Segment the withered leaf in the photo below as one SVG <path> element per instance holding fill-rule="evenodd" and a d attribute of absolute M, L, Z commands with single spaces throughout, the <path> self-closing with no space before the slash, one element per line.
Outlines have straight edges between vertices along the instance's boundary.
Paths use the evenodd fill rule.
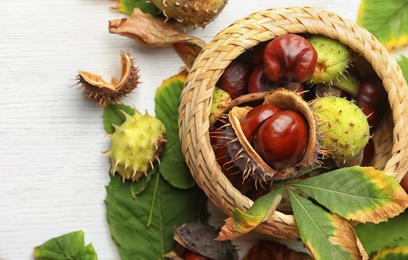
<path fill-rule="evenodd" d="M 162 18 L 154 17 L 150 14 L 144 13 L 139 9 L 135 8 L 131 16 L 127 18 L 118 19 L 109 21 L 109 32 L 130 38 L 142 45 L 150 47 L 160 47 L 173 46 L 178 54 L 188 67 L 191 67 L 195 58 L 204 46 L 205 42 L 199 38 L 188 35 L 173 24 L 167 22 Z"/>

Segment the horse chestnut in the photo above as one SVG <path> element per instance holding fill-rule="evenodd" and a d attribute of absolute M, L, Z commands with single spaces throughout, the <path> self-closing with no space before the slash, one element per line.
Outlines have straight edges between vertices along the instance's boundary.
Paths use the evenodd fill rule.
<path fill-rule="evenodd" d="M 269 91 L 273 89 L 276 89 L 276 83 L 268 79 L 265 74 L 262 65 L 257 65 L 251 72 L 249 77 L 248 86 L 248 93 L 253 93 L 260 92 Z"/>
<path fill-rule="evenodd" d="M 317 53 L 311 43 L 301 36 L 294 34 L 284 34 L 286 35 L 279 36 L 269 42 L 265 48 L 263 59 L 264 65 L 264 71 L 266 75 L 270 80 L 278 82 L 296 82 L 301 83 L 311 78 L 316 66 L 317 57 Z"/>
<path fill-rule="evenodd" d="M 240 122 L 242 131 L 249 142 L 252 143 L 252 141 L 254 137 L 256 132 L 260 126 L 266 119 L 275 114 L 282 111 L 277 107 L 272 105 L 259 105 L 250 110 L 242 121 Z"/>
<path fill-rule="evenodd" d="M 236 59 L 231 62 L 225 69 L 223 73 L 219 79 L 216 85 L 225 91 L 230 95 L 232 99 L 236 98 L 247 93 L 247 86 L 250 73 L 250 67 L 248 63 L 242 60 Z"/>
<path fill-rule="evenodd" d="M 306 150 L 308 143 L 308 128 L 302 116 L 295 112 L 290 110 L 285 110 L 271 116 L 262 123 L 257 132 L 254 138 L 254 149 L 259 153 L 263 160 L 273 167 L 275 169 L 283 169 L 295 164 L 301 160 Z"/>
<path fill-rule="evenodd" d="M 373 139 L 370 138 L 368 142 L 363 151 L 363 158 L 361 164 L 361 166 L 371 166 L 373 162 L 375 155 L 375 147 Z"/>
<path fill-rule="evenodd" d="M 383 87 L 382 82 L 378 77 L 367 77 L 360 80 L 358 93 L 357 100 L 357 104 L 368 118 L 367 118 L 369 125 L 373 128 L 379 124 L 386 112 L 388 107 L 387 93 Z"/>

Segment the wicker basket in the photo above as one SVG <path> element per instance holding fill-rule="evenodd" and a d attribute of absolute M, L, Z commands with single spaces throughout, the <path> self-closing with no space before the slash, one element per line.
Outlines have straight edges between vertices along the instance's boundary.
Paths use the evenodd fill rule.
<path fill-rule="evenodd" d="M 235 206 L 245 212 L 254 202 L 239 192 L 225 177 L 215 159 L 215 155 L 210 144 L 209 131 L 209 117 L 213 91 L 216 83 L 220 76 L 231 61 L 247 50 L 262 42 L 270 40 L 279 35 L 290 33 L 300 33 L 321 34 L 338 40 L 347 45 L 358 54 L 364 57 L 381 79 L 387 92 L 392 114 L 388 116 L 376 130 L 373 137 L 376 147 L 375 167 L 382 170 L 391 175 L 399 182 L 408 170 L 408 138 L 407 85 L 396 61 L 376 38 L 367 31 L 354 23 L 327 11 L 309 7 L 291 7 L 270 9 L 252 14 L 235 22 L 223 30 L 205 47 L 197 58 L 187 78 L 182 94 L 179 115 L 180 137 L 182 141 L 182 148 L 188 165 L 197 183 L 215 205 L 229 215 Z M 256 228 L 257 232 L 263 233 L 282 238 L 295 238 L 299 237 L 298 231 L 292 215 L 288 215 L 277 212 Z"/>

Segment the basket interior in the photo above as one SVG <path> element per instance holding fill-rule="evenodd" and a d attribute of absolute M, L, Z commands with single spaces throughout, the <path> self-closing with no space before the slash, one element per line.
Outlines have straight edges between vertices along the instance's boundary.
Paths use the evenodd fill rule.
<path fill-rule="evenodd" d="M 213 91 L 216 83 L 223 72 L 232 60 L 251 48 L 262 42 L 268 41 L 279 35 L 290 33 L 302 34 L 306 33 L 323 35 L 334 38 L 347 45 L 354 51 L 356 55 L 364 58 L 374 72 L 380 77 L 387 92 L 391 110 L 389 114 L 376 129 L 372 138 L 376 145 L 375 168 L 383 170 L 399 181 L 405 174 L 408 168 L 406 146 L 408 139 L 406 123 L 407 117 L 405 112 L 406 108 L 407 85 L 395 60 L 381 44 L 370 34 L 364 29 L 332 13 L 309 7 L 293 7 L 272 9 L 256 13 L 237 21 L 220 32 L 203 50 L 197 58 L 188 76 L 183 90 L 179 112 L 180 137 L 182 141 L 182 147 L 186 160 L 197 183 L 213 203 L 228 215 L 236 207 L 246 212 L 254 202 L 239 192 L 227 179 L 216 162 L 214 153 L 210 144 L 209 131 L 209 117 Z M 287 215 L 281 212 L 276 212 L 257 228 L 258 232 L 264 233 L 283 238 L 293 238 L 298 237 L 297 228 L 292 215 Z"/>

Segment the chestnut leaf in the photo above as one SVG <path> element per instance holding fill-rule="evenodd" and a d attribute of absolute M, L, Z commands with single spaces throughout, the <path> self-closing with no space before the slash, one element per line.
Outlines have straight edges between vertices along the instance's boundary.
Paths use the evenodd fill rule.
<path fill-rule="evenodd" d="M 386 222 L 382 222 L 377 224 L 371 223 L 367 223 L 358 225 L 354 227 L 357 234 L 367 252 L 371 256 L 376 252 L 380 251 L 385 248 L 390 248 L 403 247 L 408 248 L 408 211 L 406 210 L 405 212 L 395 217 L 390 219 Z"/>
<path fill-rule="evenodd" d="M 405 79 L 408 83 L 408 57 L 407 57 L 403 55 L 402 55 L 398 61 L 398 63 L 403 73 Z"/>
<path fill-rule="evenodd" d="M 363 0 L 360 5 L 357 19 L 357 23 L 365 28 L 378 38 L 379 41 L 384 44 L 386 48 L 390 50 L 400 48 L 408 44 L 408 1 L 392 0 L 385 1 L 381 0 Z"/>
<path fill-rule="evenodd" d="M 131 15 L 133 11 L 135 8 L 139 8 L 143 13 L 148 13 L 154 16 L 158 16 L 160 12 L 159 11 L 159 10 L 155 5 L 148 1 L 144 0 L 119 0 L 119 2 L 117 6 L 113 7 L 113 9 L 115 9 L 127 15 Z"/>
<path fill-rule="evenodd" d="M 154 174 L 158 172 L 157 165 L 155 165 L 154 168 L 149 170 L 145 176 L 141 178 L 137 181 L 136 182 L 132 182 L 130 186 L 130 191 L 132 195 L 133 199 L 134 198 L 144 191 L 151 179 Z"/>
<path fill-rule="evenodd" d="M 369 259 L 374 260 L 395 260 L 408 259 L 408 246 L 394 246 L 396 247 L 388 248 L 384 248 L 380 250 L 376 253 Z"/>
<path fill-rule="evenodd" d="M 160 158 L 159 170 L 163 177 L 176 188 L 190 188 L 195 185 L 194 180 L 186 163 L 181 149 L 181 145 L 179 137 L 178 116 L 178 110 L 180 103 L 180 98 L 182 89 L 187 76 L 187 70 L 183 70 L 178 74 L 176 75 L 164 80 L 161 85 L 157 88 L 155 98 L 155 109 L 156 117 L 164 123 L 167 133 L 167 141 L 165 144 L 165 148 Z"/>
<path fill-rule="evenodd" d="M 293 214 L 299 230 L 300 237 L 315 259 L 369 259 L 361 244 L 352 227 L 347 220 L 335 214 L 327 212 L 319 206 L 297 194 L 296 192 L 289 188 L 288 191 L 293 210 Z"/>
<path fill-rule="evenodd" d="M 63 260 L 68 259 L 96 260 L 98 259 L 97 255 L 92 244 L 85 245 L 84 235 L 83 231 L 76 231 L 57 237 L 53 238 L 38 246 L 34 248 L 34 259 L 38 260 L 45 259 L 59 259 Z"/>
<path fill-rule="evenodd" d="M 257 199 L 248 211 L 244 212 L 237 208 L 234 208 L 233 212 L 229 218 L 225 220 L 224 226 L 222 227 L 217 240 L 231 240 L 239 237 L 243 235 L 248 233 L 254 229 L 260 224 L 261 224 L 267 214 L 273 215 L 276 209 L 282 198 L 284 191 L 284 186 L 279 186 L 273 189 L 268 193 Z"/>
<path fill-rule="evenodd" d="M 114 133 L 115 129 L 114 129 L 113 125 L 121 125 L 125 120 L 125 115 L 120 111 L 123 111 L 130 115 L 134 115 L 135 111 L 135 109 L 129 106 L 122 104 L 108 104 L 105 108 L 104 106 L 103 120 L 105 131 L 109 134 L 110 134 Z"/>
<path fill-rule="evenodd" d="M 385 172 L 369 167 L 354 166 L 350 167 L 342 168 L 313 177 L 288 184 L 290 186 L 300 190 L 308 195 L 332 212 L 337 214 L 348 220 L 353 220 L 363 223 L 368 222 L 379 223 L 397 215 L 404 211 L 408 204 L 408 196 L 399 184 L 392 177 L 385 174 Z"/>
<path fill-rule="evenodd" d="M 111 235 L 116 244 L 122 259 L 132 259 L 136 256 L 140 259 L 161 259 L 164 254 L 173 250 L 175 243 L 173 236 L 173 228 L 181 225 L 187 222 L 195 221 L 206 213 L 206 198 L 203 192 L 196 186 L 190 189 L 178 189 L 169 184 L 160 174 L 156 173 L 152 177 L 144 191 L 139 194 L 134 198 L 130 191 L 133 182 L 123 182 L 119 176 L 112 176 L 109 184 L 106 188 L 107 192 L 107 196 L 105 200 L 107 211 L 107 217 Z"/>

